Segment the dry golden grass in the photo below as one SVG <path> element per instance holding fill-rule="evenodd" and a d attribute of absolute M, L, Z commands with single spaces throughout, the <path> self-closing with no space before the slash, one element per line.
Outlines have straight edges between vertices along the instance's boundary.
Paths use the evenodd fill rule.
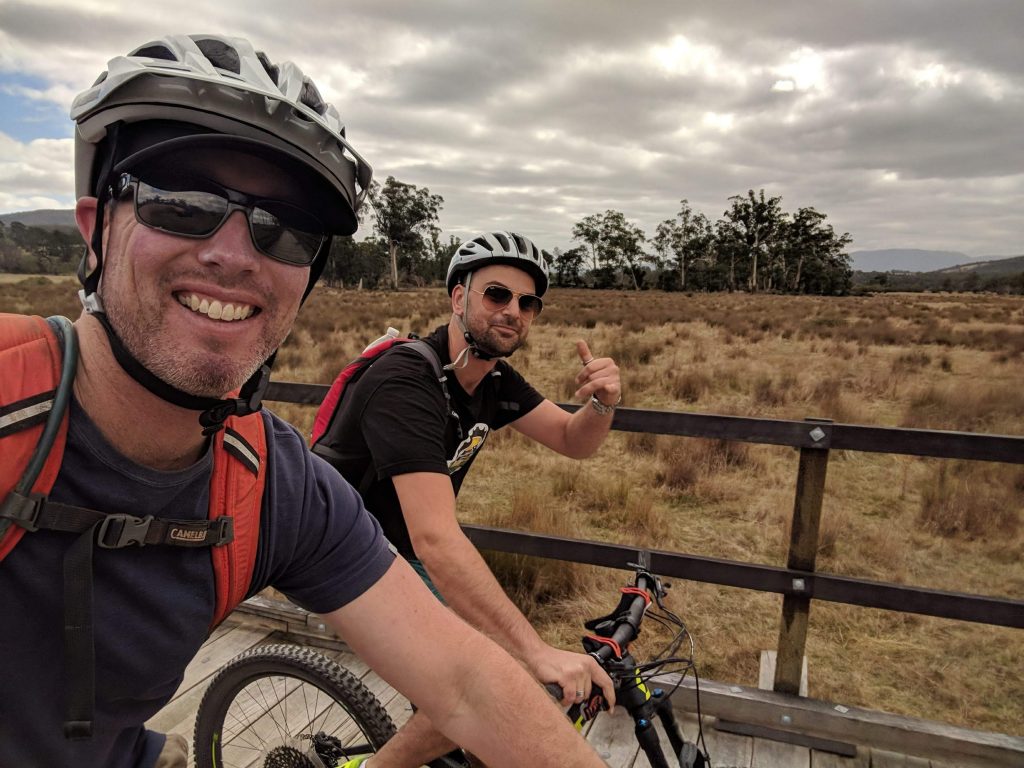
<path fill-rule="evenodd" d="M 622 369 L 627 406 L 791 419 L 822 417 L 846 423 L 1024 434 L 1024 301 L 1019 297 L 938 294 L 840 298 L 597 292 L 553 289 L 529 341 L 512 361 L 539 390 L 558 402 L 570 399 L 578 366 L 574 341 L 585 337 L 595 354 L 614 356 Z M 555 455 L 504 429 L 479 458 L 459 497 L 460 518 L 472 522 L 773 565 L 785 564 L 798 455 L 792 449 L 630 433 L 613 433 L 596 457 L 580 463 Z M 1018 465 L 959 462 L 833 451 L 829 465 L 817 563 L 821 571 L 944 590 L 1021 598 L 1024 593 L 1024 470 Z M 825 603 L 813 603 L 808 648 L 811 695 L 825 699 L 1008 733 L 1024 733 L 1024 632 Z M 324 383 L 389 325 L 423 334 L 447 319 L 447 298 L 441 289 L 380 293 L 318 289 L 279 356 L 275 379 Z M 776 647 L 781 596 L 679 581 L 670 592 L 670 603 L 686 620 L 695 637 L 702 676 L 756 685 L 759 650 Z M 510 593 L 550 642 L 577 649 L 583 620 L 608 612 L 625 573 L 584 566 L 491 554 L 488 558 Z M 0 287 L 0 310 L 77 313 L 70 289 Z M 277 412 L 308 431 L 315 409 L 274 403 Z M 652 627 L 638 648 L 645 653 L 665 640 Z"/>

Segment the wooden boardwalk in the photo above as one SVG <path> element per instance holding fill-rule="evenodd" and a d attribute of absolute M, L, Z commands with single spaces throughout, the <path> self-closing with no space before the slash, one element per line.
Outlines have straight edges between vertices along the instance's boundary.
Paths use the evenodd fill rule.
<path fill-rule="evenodd" d="M 718 731 L 715 718 L 704 717 L 704 738 L 714 766 L 730 768 L 967 768 L 984 765 L 992 766 L 993 762 L 938 762 L 861 745 L 857 747 L 857 757 L 842 757 L 832 753 L 772 740 Z M 147 724 L 156 731 L 182 734 L 191 742 L 195 713 L 209 680 L 217 670 L 237 654 L 255 646 L 283 640 L 277 631 L 247 619 L 237 612 L 214 633 L 187 669 L 183 682 L 172 701 Z M 621 708 L 615 715 L 601 714 L 591 725 L 585 736 L 611 768 L 650 768 L 646 757 L 638 751 L 630 718 Z M 324 654 L 337 660 L 357 676 L 379 699 L 397 726 L 412 714 L 408 702 L 349 651 L 321 648 Z M 686 740 L 695 741 L 698 730 L 696 716 L 681 715 Z"/>

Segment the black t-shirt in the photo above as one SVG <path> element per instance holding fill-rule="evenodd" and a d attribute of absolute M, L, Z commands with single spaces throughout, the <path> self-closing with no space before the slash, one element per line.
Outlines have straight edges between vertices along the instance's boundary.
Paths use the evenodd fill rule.
<path fill-rule="evenodd" d="M 482 448 L 491 429 L 499 429 L 533 410 L 544 398 L 504 360 L 499 360 L 494 370 L 484 378 L 471 396 L 462 388 L 453 372 L 446 372 L 447 386 L 458 421 L 448 411 L 443 391 L 428 360 L 416 350 L 398 344 L 375 360 L 354 383 L 348 385 L 330 429 L 332 455 L 328 460 L 356 487 L 361 489 L 372 461 L 371 484 L 363 494 L 367 508 L 377 517 L 387 537 L 407 559 L 415 556 L 391 477 L 412 472 L 435 472 L 449 475 L 456 495 L 478 451 Z M 437 352 L 443 366 L 449 363 L 447 326 L 443 326 L 424 339 Z"/>

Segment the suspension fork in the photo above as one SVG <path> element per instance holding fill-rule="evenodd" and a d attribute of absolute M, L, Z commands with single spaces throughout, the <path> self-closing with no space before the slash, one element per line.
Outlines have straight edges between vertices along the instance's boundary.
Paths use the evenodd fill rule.
<path fill-rule="evenodd" d="M 634 721 L 634 728 L 636 737 L 652 768 L 672 768 L 665 754 L 654 723 L 655 716 L 660 721 L 668 739 L 673 756 L 679 757 L 679 765 L 685 768 L 699 768 L 706 764 L 695 746 L 687 743 L 683 737 L 679 723 L 675 716 L 670 699 L 660 688 L 650 689 L 644 681 L 631 656 L 627 654 L 623 659 L 623 668 L 632 670 L 630 675 L 618 678 L 616 688 L 617 701 L 621 702 Z"/>

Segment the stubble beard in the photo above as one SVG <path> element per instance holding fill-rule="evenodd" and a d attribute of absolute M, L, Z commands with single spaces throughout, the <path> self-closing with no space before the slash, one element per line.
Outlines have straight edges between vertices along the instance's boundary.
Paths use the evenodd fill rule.
<path fill-rule="evenodd" d="M 491 324 L 481 323 L 481 327 L 475 330 L 470 324 L 470 332 L 478 349 L 488 355 L 496 357 L 509 357 L 522 346 L 526 338 L 526 328 L 509 325 L 504 326 L 517 331 L 518 335 L 512 339 L 500 336 Z"/>
<path fill-rule="evenodd" d="M 125 306 L 115 296 L 112 301 L 104 297 L 104 306 L 110 324 L 131 356 L 159 379 L 177 389 L 194 396 L 218 398 L 241 387 L 260 367 L 282 342 L 272 337 L 269 327 L 260 337 L 257 343 L 246 350 L 246 360 L 232 359 L 228 352 L 210 344 L 203 345 L 178 337 L 167 327 L 166 312 L 154 314 Z M 168 287 L 161 284 L 158 296 L 168 295 Z M 166 311 L 177 311 L 176 307 Z"/>

